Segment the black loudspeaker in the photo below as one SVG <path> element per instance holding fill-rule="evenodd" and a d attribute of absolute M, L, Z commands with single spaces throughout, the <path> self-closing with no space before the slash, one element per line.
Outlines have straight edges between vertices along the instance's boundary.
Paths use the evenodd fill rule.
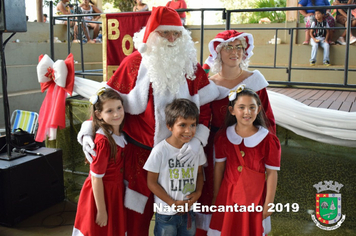
<path fill-rule="evenodd" d="M 0 0 L 0 32 L 26 32 L 27 30 L 26 11 L 25 4 L 25 0 Z M 30 4 L 34 4 L 36 3 L 32 3 Z"/>
<path fill-rule="evenodd" d="M 9 161 L 4 160 L 0 160 L 0 224 L 7 226 L 11 226 L 59 202 L 63 201 L 64 197 L 63 167 L 62 160 L 62 150 L 58 149 L 43 148 L 33 151 L 42 155 L 36 155 L 28 154 L 23 157 Z"/>

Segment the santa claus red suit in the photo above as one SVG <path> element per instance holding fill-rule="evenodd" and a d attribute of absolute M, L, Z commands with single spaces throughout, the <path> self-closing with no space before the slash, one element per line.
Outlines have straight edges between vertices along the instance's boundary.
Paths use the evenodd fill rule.
<path fill-rule="evenodd" d="M 125 163 L 124 175 L 127 182 L 125 197 L 125 205 L 128 209 L 127 226 L 129 236 L 135 236 L 148 235 L 150 222 L 153 214 L 153 196 L 147 186 L 147 173 L 143 168 L 153 146 L 171 135 L 166 126 L 164 110 L 166 105 L 177 98 L 185 98 L 194 102 L 200 109 L 199 125 L 194 140 L 195 144 L 206 146 L 209 133 L 208 125 L 211 117 L 210 103 L 220 94 L 215 85 L 208 80 L 205 72 L 197 62 L 195 48 L 189 32 L 185 30 L 176 11 L 167 7 L 158 7 L 153 9 L 145 29 L 134 35 L 135 46 L 138 50 L 123 60 L 118 68 L 106 85 L 118 91 L 124 100 L 125 118 L 124 130 L 128 144 L 124 149 Z M 188 143 L 187 149 L 191 148 Z M 78 135 L 86 134 L 82 132 Z"/>

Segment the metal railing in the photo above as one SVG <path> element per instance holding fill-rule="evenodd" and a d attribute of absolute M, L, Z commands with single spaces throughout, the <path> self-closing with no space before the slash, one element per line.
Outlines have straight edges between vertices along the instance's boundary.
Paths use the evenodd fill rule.
<path fill-rule="evenodd" d="M 54 16 L 53 11 L 53 3 L 54 2 L 50 1 L 50 8 L 49 6 L 50 12 L 50 51 L 52 60 L 54 60 L 54 35 L 53 30 L 55 23 L 56 20 L 61 21 L 65 21 L 67 22 L 67 26 L 70 26 L 70 22 L 75 22 L 78 26 L 78 32 L 76 36 L 80 38 L 81 66 L 81 71 L 76 71 L 75 74 L 77 75 L 81 75 L 84 77 L 85 75 L 90 76 L 101 76 L 103 75 L 102 71 L 104 71 L 102 69 L 94 70 L 85 70 L 84 64 L 83 43 L 82 36 L 83 32 L 82 25 L 84 25 L 84 17 L 87 16 L 99 16 L 102 14 L 100 13 L 84 14 L 80 14 L 64 15 Z M 69 55 L 71 51 L 71 36 L 70 27 L 67 27 L 67 46 L 68 44 L 67 51 Z M 89 21 L 85 20 L 86 23 L 92 23 L 103 24 L 99 21 Z"/>
<path fill-rule="evenodd" d="M 203 64 L 205 30 L 221 30 L 221 28 L 211 27 L 205 27 L 204 22 L 204 13 L 208 11 L 221 11 L 222 19 L 226 19 L 225 29 L 248 30 L 266 30 L 275 31 L 275 36 L 273 66 L 250 66 L 250 68 L 275 69 L 284 69 L 288 75 L 287 81 L 267 81 L 271 84 L 292 85 L 332 87 L 356 88 L 356 84 L 348 84 L 348 71 L 356 71 L 356 69 L 350 69 L 349 66 L 350 35 L 351 29 L 351 9 L 356 8 L 356 5 L 341 5 L 343 6 L 303 7 L 268 8 L 254 9 L 243 9 L 227 10 L 224 8 L 209 8 L 191 9 L 177 10 L 177 12 L 201 12 L 201 23 L 199 28 L 189 28 L 189 30 L 200 30 L 200 64 Z M 268 27 L 267 25 L 263 25 L 263 27 L 251 28 L 231 28 L 231 14 L 253 12 L 276 11 L 293 11 L 306 10 L 310 9 L 316 10 L 317 9 L 346 9 L 348 17 L 348 27 L 334 27 L 331 29 L 340 30 L 347 30 L 345 50 L 345 62 L 343 68 L 316 68 L 292 66 L 292 61 L 294 41 L 294 32 L 297 30 L 309 29 L 304 27 Z M 326 83 L 295 82 L 291 81 L 292 70 L 311 70 L 344 71 L 344 79 L 343 83 L 338 84 Z M 289 49 L 289 55 L 288 66 L 277 66 L 277 52 L 278 46 L 277 42 L 278 34 L 281 30 L 287 30 L 290 36 Z M 50 44 L 51 50 L 51 56 L 53 60 L 54 58 L 53 26 L 56 20 L 66 20 L 68 26 L 71 21 L 82 22 L 84 16 L 98 16 L 98 13 L 90 14 L 81 14 L 69 15 L 53 16 L 53 7 L 50 5 L 50 18 L 53 19 L 50 23 L 50 36 L 51 40 Z M 84 66 L 83 47 L 83 43 L 81 39 L 81 71 L 76 71 L 76 75 L 100 76 L 103 73 L 96 73 L 103 70 L 85 70 Z M 70 30 L 67 26 L 68 54 L 70 53 Z M 81 35 L 80 22 L 78 25 L 79 31 L 78 35 Z M 101 22 L 95 21 L 91 22 L 101 24 Z"/>
<path fill-rule="evenodd" d="M 270 67 L 266 66 L 251 66 L 251 68 L 257 68 L 280 69 L 286 69 L 286 73 L 288 73 L 288 79 L 286 82 L 278 81 L 267 81 L 271 84 L 298 85 L 311 86 L 334 87 L 343 87 L 356 88 L 356 84 L 348 84 L 348 71 L 356 71 L 356 69 L 350 69 L 349 66 L 350 37 L 351 27 L 349 27 L 351 24 L 351 10 L 356 8 L 356 5 L 341 5 L 339 6 L 324 6 L 302 7 L 271 8 L 251 9 L 246 9 L 226 10 L 226 22 L 225 29 L 231 29 L 230 19 L 232 13 L 252 12 L 273 11 L 294 11 L 299 10 L 336 9 L 343 9 L 347 10 L 347 17 L 348 27 L 334 27 L 330 29 L 339 29 L 344 30 L 345 28 L 347 32 L 346 34 L 345 57 L 345 63 L 344 68 L 319 68 L 297 67 L 293 67 L 292 65 L 294 30 L 309 29 L 304 27 L 277 28 L 270 27 L 254 28 L 237 28 L 240 30 L 276 30 L 274 60 L 274 66 Z M 293 82 L 291 79 L 292 70 L 317 70 L 340 71 L 344 71 L 344 80 L 343 84 L 319 83 Z M 278 30 L 288 30 L 290 35 L 289 59 L 288 63 L 288 67 L 276 67 L 277 44 Z"/>

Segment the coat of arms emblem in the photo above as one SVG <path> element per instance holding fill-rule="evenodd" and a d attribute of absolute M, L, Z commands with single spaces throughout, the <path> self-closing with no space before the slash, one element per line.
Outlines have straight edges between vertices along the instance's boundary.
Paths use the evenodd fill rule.
<path fill-rule="evenodd" d="M 318 228 L 325 230 L 334 230 L 340 227 L 344 221 L 347 215 L 342 215 L 341 210 L 342 209 L 341 204 L 341 197 L 340 190 L 343 186 L 343 185 L 335 181 L 335 185 L 332 181 L 322 181 L 325 183 L 319 182 L 318 184 L 314 184 L 313 187 L 317 189 L 316 200 L 316 214 L 311 217 Z M 335 193 L 329 193 L 333 191 Z M 324 226 L 329 225 L 331 226 Z"/>

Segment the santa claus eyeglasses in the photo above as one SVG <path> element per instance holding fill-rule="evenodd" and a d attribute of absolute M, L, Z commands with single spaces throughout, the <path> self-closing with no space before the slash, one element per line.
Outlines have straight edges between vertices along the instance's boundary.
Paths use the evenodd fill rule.
<path fill-rule="evenodd" d="M 237 50 L 235 51 L 239 52 L 244 50 L 244 47 L 240 44 L 238 45 L 234 45 L 236 46 L 230 45 L 226 45 L 222 48 L 227 52 L 229 53 L 232 52 L 233 50 Z"/>
<path fill-rule="evenodd" d="M 165 37 L 165 38 L 173 36 L 176 37 L 180 37 L 182 33 L 183 32 L 170 30 L 166 30 L 164 31 L 157 31 L 158 33 L 161 37 Z"/>

